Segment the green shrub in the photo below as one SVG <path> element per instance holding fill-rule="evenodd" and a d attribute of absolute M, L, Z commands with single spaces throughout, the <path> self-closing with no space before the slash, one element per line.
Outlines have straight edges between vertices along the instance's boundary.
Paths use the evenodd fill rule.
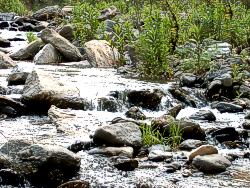
<path fill-rule="evenodd" d="M 0 12 L 14 12 L 18 14 L 19 15 L 23 15 L 28 12 L 27 11 L 27 10 L 23 3 L 19 0 L 0 0 Z"/>
<path fill-rule="evenodd" d="M 73 24 L 75 27 L 75 38 L 80 40 L 83 44 L 85 42 L 96 38 L 97 32 L 100 24 L 98 20 L 99 14 L 99 13 L 98 9 L 94 6 L 88 3 L 80 3 L 76 5 L 73 12 Z"/>

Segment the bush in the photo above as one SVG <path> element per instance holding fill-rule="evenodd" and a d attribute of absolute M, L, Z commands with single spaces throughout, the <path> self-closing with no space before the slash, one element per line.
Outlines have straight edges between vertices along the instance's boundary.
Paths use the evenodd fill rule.
<path fill-rule="evenodd" d="M 18 14 L 19 15 L 23 15 L 28 12 L 27 11 L 27 10 L 23 3 L 19 0 L 0 0 L 0 12 L 14 12 Z"/>

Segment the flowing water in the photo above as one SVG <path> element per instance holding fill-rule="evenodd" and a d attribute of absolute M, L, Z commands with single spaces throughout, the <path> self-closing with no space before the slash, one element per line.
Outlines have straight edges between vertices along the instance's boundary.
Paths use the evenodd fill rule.
<path fill-rule="evenodd" d="M 116 69 L 104 69 L 90 68 L 83 63 L 80 67 L 77 63 L 64 64 L 59 66 L 41 65 L 37 66 L 30 62 L 17 62 L 18 66 L 29 72 L 33 69 L 42 69 L 52 76 L 60 80 L 60 82 L 69 84 L 78 88 L 82 97 L 86 98 L 93 103 L 93 109 L 85 111 L 66 109 L 62 110 L 62 113 L 69 114 L 73 114 L 72 118 L 67 122 L 69 127 L 74 127 L 75 131 L 71 134 L 58 133 L 55 126 L 47 116 L 25 116 L 14 118 L 0 119 L 0 143 L 2 144 L 9 140 L 14 138 L 27 139 L 31 140 L 35 143 L 41 143 L 61 145 L 66 147 L 78 140 L 85 141 L 90 139 L 89 135 L 93 134 L 96 128 L 110 121 L 116 117 L 125 117 L 125 113 L 127 109 L 126 105 L 122 104 L 118 112 L 113 112 L 101 111 L 101 106 L 97 104 L 98 98 L 107 96 L 111 91 L 118 91 L 122 94 L 128 90 L 155 89 L 155 88 L 163 90 L 166 94 L 162 101 L 161 108 L 157 111 L 143 110 L 144 114 L 150 119 L 164 114 L 169 107 L 173 106 L 176 102 L 167 91 L 171 83 L 162 84 L 158 83 L 153 83 L 125 78 L 117 73 Z M 82 161 L 81 170 L 78 178 L 89 181 L 93 187 L 135 187 L 140 184 L 146 184 L 152 187 L 232 187 L 250 187 L 250 159 L 239 159 L 234 161 L 232 166 L 224 173 L 218 175 L 208 176 L 195 171 L 191 177 L 185 178 L 182 175 L 182 170 L 172 173 L 165 173 L 166 169 L 163 162 L 155 163 L 150 162 L 144 159 L 139 159 L 139 168 L 131 172 L 122 172 L 113 167 L 108 157 L 89 155 L 86 151 L 82 151 L 78 153 L 81 155 Z M 202 109 L 208 109 L 213 111 L 217 119 L 216 123 L 210 123 L 202 121 L 198 121 L 202 128 L 206 130 L 215 127 L 219 127 L 232 126 L 239 129 L 241 124 L 244 120 L 244 113 L 238 114 L 220 114 L 217 110 L 211 109 L 208 105 Z M 24 33 L 11 32 L 7 31 L 0 31 L 0 37 L 7 38 L 17 37 L 25 38 Z M 177 118 L 187 118 L 199 109 L 189 107 L 182 110 Z M 226 149 L 218 145 L 220 153 L 234 153 L 241 156 L 247 150 L 235 149 Z M 10 89 L 9 96 L 13 98 L 19 98 L 22 86 L 15 86 Z M 6 79 L 11 70 L 0 70 L 0 85 L 7 86 Z M 28 44 L 25 42 L 12 42 L 12 47 L 7 50 L 14 51 Z M 182 155 L 182 152 L 176 152 L 175 156 Z M 180 164 L 184 164 L 184 162 L 180 160 Z"/>

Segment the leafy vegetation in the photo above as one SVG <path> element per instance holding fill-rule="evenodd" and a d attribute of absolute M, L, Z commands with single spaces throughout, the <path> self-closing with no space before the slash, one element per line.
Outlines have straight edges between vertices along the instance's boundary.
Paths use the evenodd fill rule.
<path fill-rule="evenodd" d="M 37 36 L 32 32 L 28 32 L 27 31 L 26 36 L 29 44 L 30 43 L 34 41 L 37 40 Z"/>
<path fill-rule="evenodd" d="M 14 12 L 20 15 L 24 15 L 27 11 L 27 10 L 24 4 L 19 0 L 0 0 L 0 12 Z"/>
<path fill-rule="evenodd" d="M 144 124 L 141 125 L 141 126 L 143 142 L 143 145 L 150 146 L 160 144 L 165 144 L 165 139 L 163 135 L 164 134 L 161 134 L 159 130 L 155 129 L 150 125 Z"/>

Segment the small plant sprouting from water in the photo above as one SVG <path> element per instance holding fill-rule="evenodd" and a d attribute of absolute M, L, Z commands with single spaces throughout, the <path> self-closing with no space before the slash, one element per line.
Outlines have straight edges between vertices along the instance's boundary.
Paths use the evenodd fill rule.
<path fill-rule="evenodd" d="M 168 120 L 169 128 L 169 136 L 166 140 L 167 144 L 174 150 L 177 150 L 178 149 L 180 144 L 182 140 L 182 129 L 181 129 L 179 121 L 173 120 L 174 119 L 170 119 Z"/>
<path fill-rule="evenodd" d="M 29 44 L 30 43 L 34 41 L 37 40 L 37 36 L 32 32 L 28 32 L 27 31 L 26 36 Z"/>
<path fill-rule="evenodd" d="M 150 125 L 144 124 L 141 125 L 141 126 L 143 142 L 143 145 L 150 146 L 160 144 L 165 144 L 165 139 L 163 135 L 164 134 L 161 134 L 159 130 L 155 129 Z"/>

